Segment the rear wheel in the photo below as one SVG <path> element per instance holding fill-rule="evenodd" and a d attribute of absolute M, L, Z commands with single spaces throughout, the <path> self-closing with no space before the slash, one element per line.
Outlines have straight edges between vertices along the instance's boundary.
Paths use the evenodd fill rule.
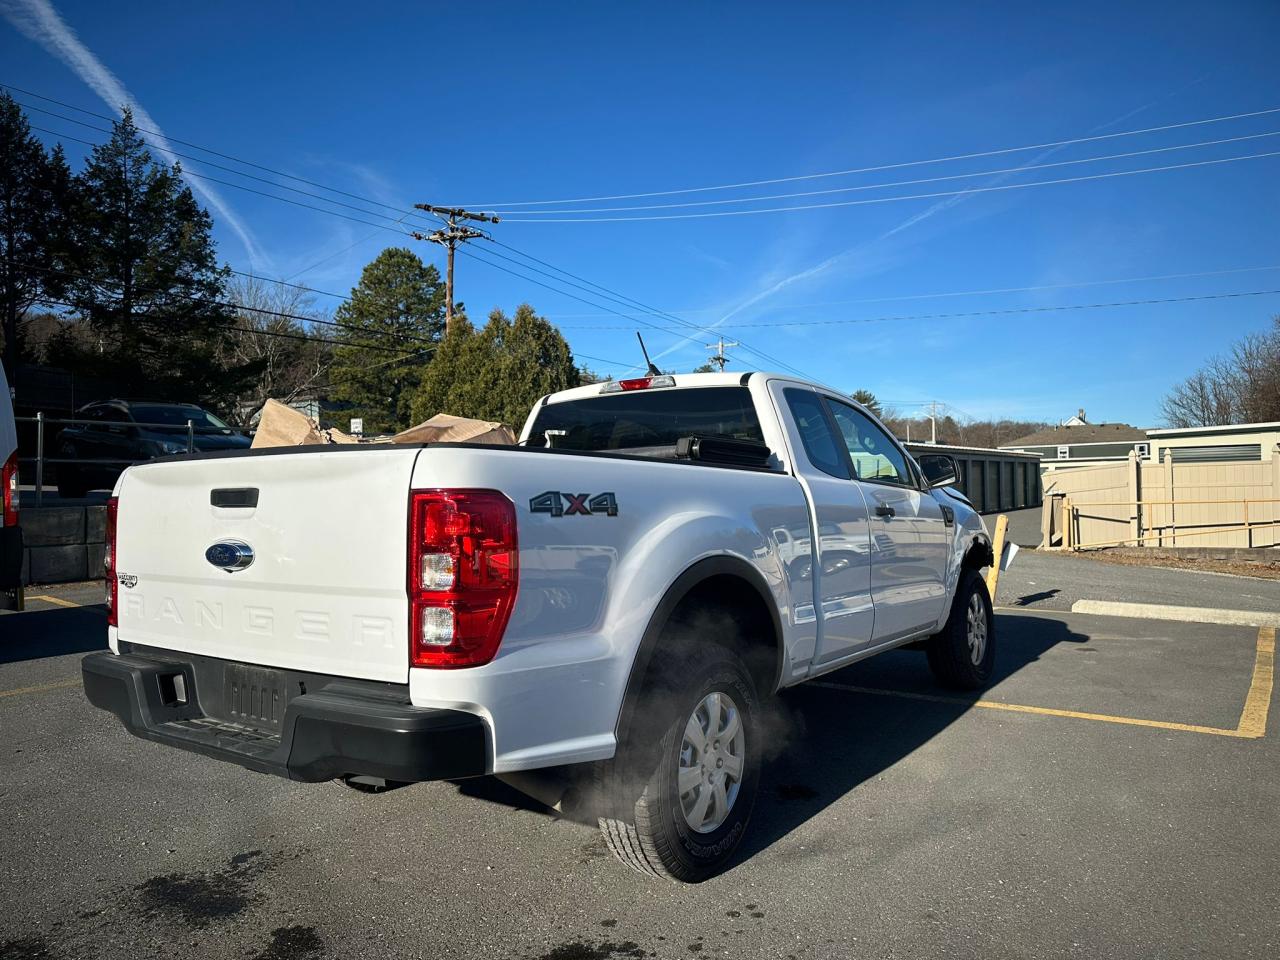
<path fill-rule="evenodd" d="M 926 650 L 930 667 L 938 681 L 947 686 L 960 689 L 980 689 L 988 684 L 993 671 L 995 651 L 995 633 L 992 607 L 984 579 L 976 569 L 963 570 L 947 623 L 943 630 L 928 640 Z"/>
<path fill-rule="evenodd" d="M 641 742 L 620 746 L 619 756 L 604 769 L 609 814 L 598 821 L 608 846 L 621 861 L 643 873 L 686 882 L 700 882 L 718 873 L 732 856 L 745 833 L 758 789 L 761 761 L 758 694 L 748 669 L 737 654 L 717 646 L 706 646 L 681 660 L 678 683 L 651 683 L 639 708 L 656 722 L 648 727 L 660 736 L 656 745 Z"/>

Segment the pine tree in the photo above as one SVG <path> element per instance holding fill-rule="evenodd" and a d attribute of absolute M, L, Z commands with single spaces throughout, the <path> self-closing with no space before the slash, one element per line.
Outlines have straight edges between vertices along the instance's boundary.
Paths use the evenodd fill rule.
<path fill-rule="evenodd" d="M 881 405 L 873 393 L 864 389 L 858 389 L 851 394 L 851 398 L 861 404 L 878 417 L 882 415 Z"/>
<path fill-rule="evenodd" d="M 423 380 L 414 407 L 415 419 L 420 421 L 438 413 L 499 421 L 519 430 L 535 402 L 544 395 L 579 385 L 581 375 L 566 341 L 556 328 L 526 304 L 522 304 L 510 320 L 501 310 L 494 310 L 483 330 L 475 331 L 469 324 L 456 326 Z"/>
<path fill-rule="evenodd" d="M 66 297 L 97 337 L 97 354 L 63 357 L 63 362 L 115 380 L 121 390 L 142 395 L 227 405 L 249 371 L 224 366 L 215 359 L 231 334 L 234 313 L 221 303 L 229 271 L 217 266 L 211 219 L 182 181 L 180 166 L 166 167 L 155 162 L 127 109 L 106 143 L 95 147 L 76 183 Z"/>
<path fill-rule="evenodd" d="M 423 353 L 420 359 L 387 364 L 397 350 L 408 356 L 428 350 L 441 339 L 444 327 L 445 290 L 436 267 L 424 264 L 416 254 L 405 248 L 388 248 L 364 268 L 359 284 L 352 290 L 350 301 L 339 307 L 334 319 L 347 327 L 339 335 L 345 344 L 336 348 L 331 378 L 335 386 L 335 397 L 352 405 L 351 416 L 363 417 L 366 433 L 401 430 L 414 422 L 411 409 L 425 372 L 432 363 L 431 353 Z"/>
<path fill-rule="evenodd" d="M 434 353 L 430 365 L 424 373 L 411 405 L 411 419 L 414 424 L 420 423 L 441 412 L 457 413 L 449 408 L 450 393 L 458 379 L 465 359 L 475 348 L 476 331 L 465 315 L 455 313 L 452 328 Z"/>
<path fill-rule="evenodd" d="M 66 238 L 66 207 L 70 200 L 72 178 L 60 145 L 47 155 L 41 142 L 32 135 L 29 122 L 17 103 L 6 93 L 0 93 L 0 336 L 3 340 L 3 362 L 11 384 L 15 369 L 24 358 L 24 342 L 31 309 L 43 297 L 57 298 L 62 291 L 64 278 L 59 271 Z"/>

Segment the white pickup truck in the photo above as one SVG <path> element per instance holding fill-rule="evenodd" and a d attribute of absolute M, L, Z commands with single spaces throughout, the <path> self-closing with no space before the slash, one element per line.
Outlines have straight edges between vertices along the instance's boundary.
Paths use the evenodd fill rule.
<path fill-rule="evenodd" d="M 109 651 L 88 656 L 82 665 L 86 696 L 142 737 L 301 781 L 343 780 L 368 786 L 578 766 L 596 787 L 602 830 L 618 858 L 645 872 L 696 882 L 724 867 L 745 832 L 760 778 L 765 697 L 876 653 L 909 644 L 923 645 L 936 678 L 950 686 L 979 687 L 990 677 L 995 649 L 991 603 L 979 570 L 995 560 L 983 522 L 953 484 L 954 465 L 946 456 L 913 460 L 871 414 L 836 391 L 783 375 L 725 373 L 645 377 L 585 386 L 543 398 L 532 411 L 515 448 L 458 444 L 335 446 L 204 453 L 133 466 L 119 479 L 108 512 Z"/>

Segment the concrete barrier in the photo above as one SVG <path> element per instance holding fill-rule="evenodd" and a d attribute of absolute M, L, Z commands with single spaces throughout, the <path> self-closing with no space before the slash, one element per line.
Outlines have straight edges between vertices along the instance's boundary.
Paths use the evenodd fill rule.
<path fill-rule="evenodd" d="M 23 570 L 23 584 L 45 584 L 89 580 L 101 577 L 105 538 L 106 505 L 79 505 L 71 506 L 24 507 L 20 519 L 25 544 Z"/>

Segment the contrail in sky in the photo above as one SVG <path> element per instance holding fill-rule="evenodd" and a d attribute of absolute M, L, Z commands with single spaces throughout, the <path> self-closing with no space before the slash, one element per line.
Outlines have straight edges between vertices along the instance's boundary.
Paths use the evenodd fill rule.
<path fill-rule="evenodd" d="M 869 242 L 864 242 L 830 257 L 817 264 L 785 277 L 744 300 L 706 328 L 707 332 L 718 328 L 734 316 L 779 292 L 790 285 L 822 274 L 844 259 L 884 241 L 936 215 L 954 207 L 975 195 L 971 192 L 964 192 L 934 203 L 924 210 L 914 214 Z M 1090 130 L 1090 134 L 1104 130 L 1150 108 L 1158 100 L 1143 105 Z M 1044 151 L 1030 159 L 1025 166 L 1034 166 L 1065 148 L 1058 146 Z M 999 184 L 1013 177 L 1019 170 L 1015 170 L 987 181 L 983 186 Z M 677 344 L 658 354 L 654 360 L 682 348 L 683 343 Z"/>
<path fill-rule="evenodd" d="M 160 131 L 159 126 L 116 77 L 81 41 L 75 32 L 61 17 L 48 0 L 0 0 L 0 10 L 15 28 L 67 65 L 115 111 L 127 106 L 131 109 L 138 126 L 152 132 L 142 134 L 171 165 L 177 161 L 167 140 Z M 191 189 L 200 196 L 237 235 L 253 266 L 270 265 L 270 259 L 264 255 L 247 227 L 213 188 L 202 181 L 188 181 Z"/>

